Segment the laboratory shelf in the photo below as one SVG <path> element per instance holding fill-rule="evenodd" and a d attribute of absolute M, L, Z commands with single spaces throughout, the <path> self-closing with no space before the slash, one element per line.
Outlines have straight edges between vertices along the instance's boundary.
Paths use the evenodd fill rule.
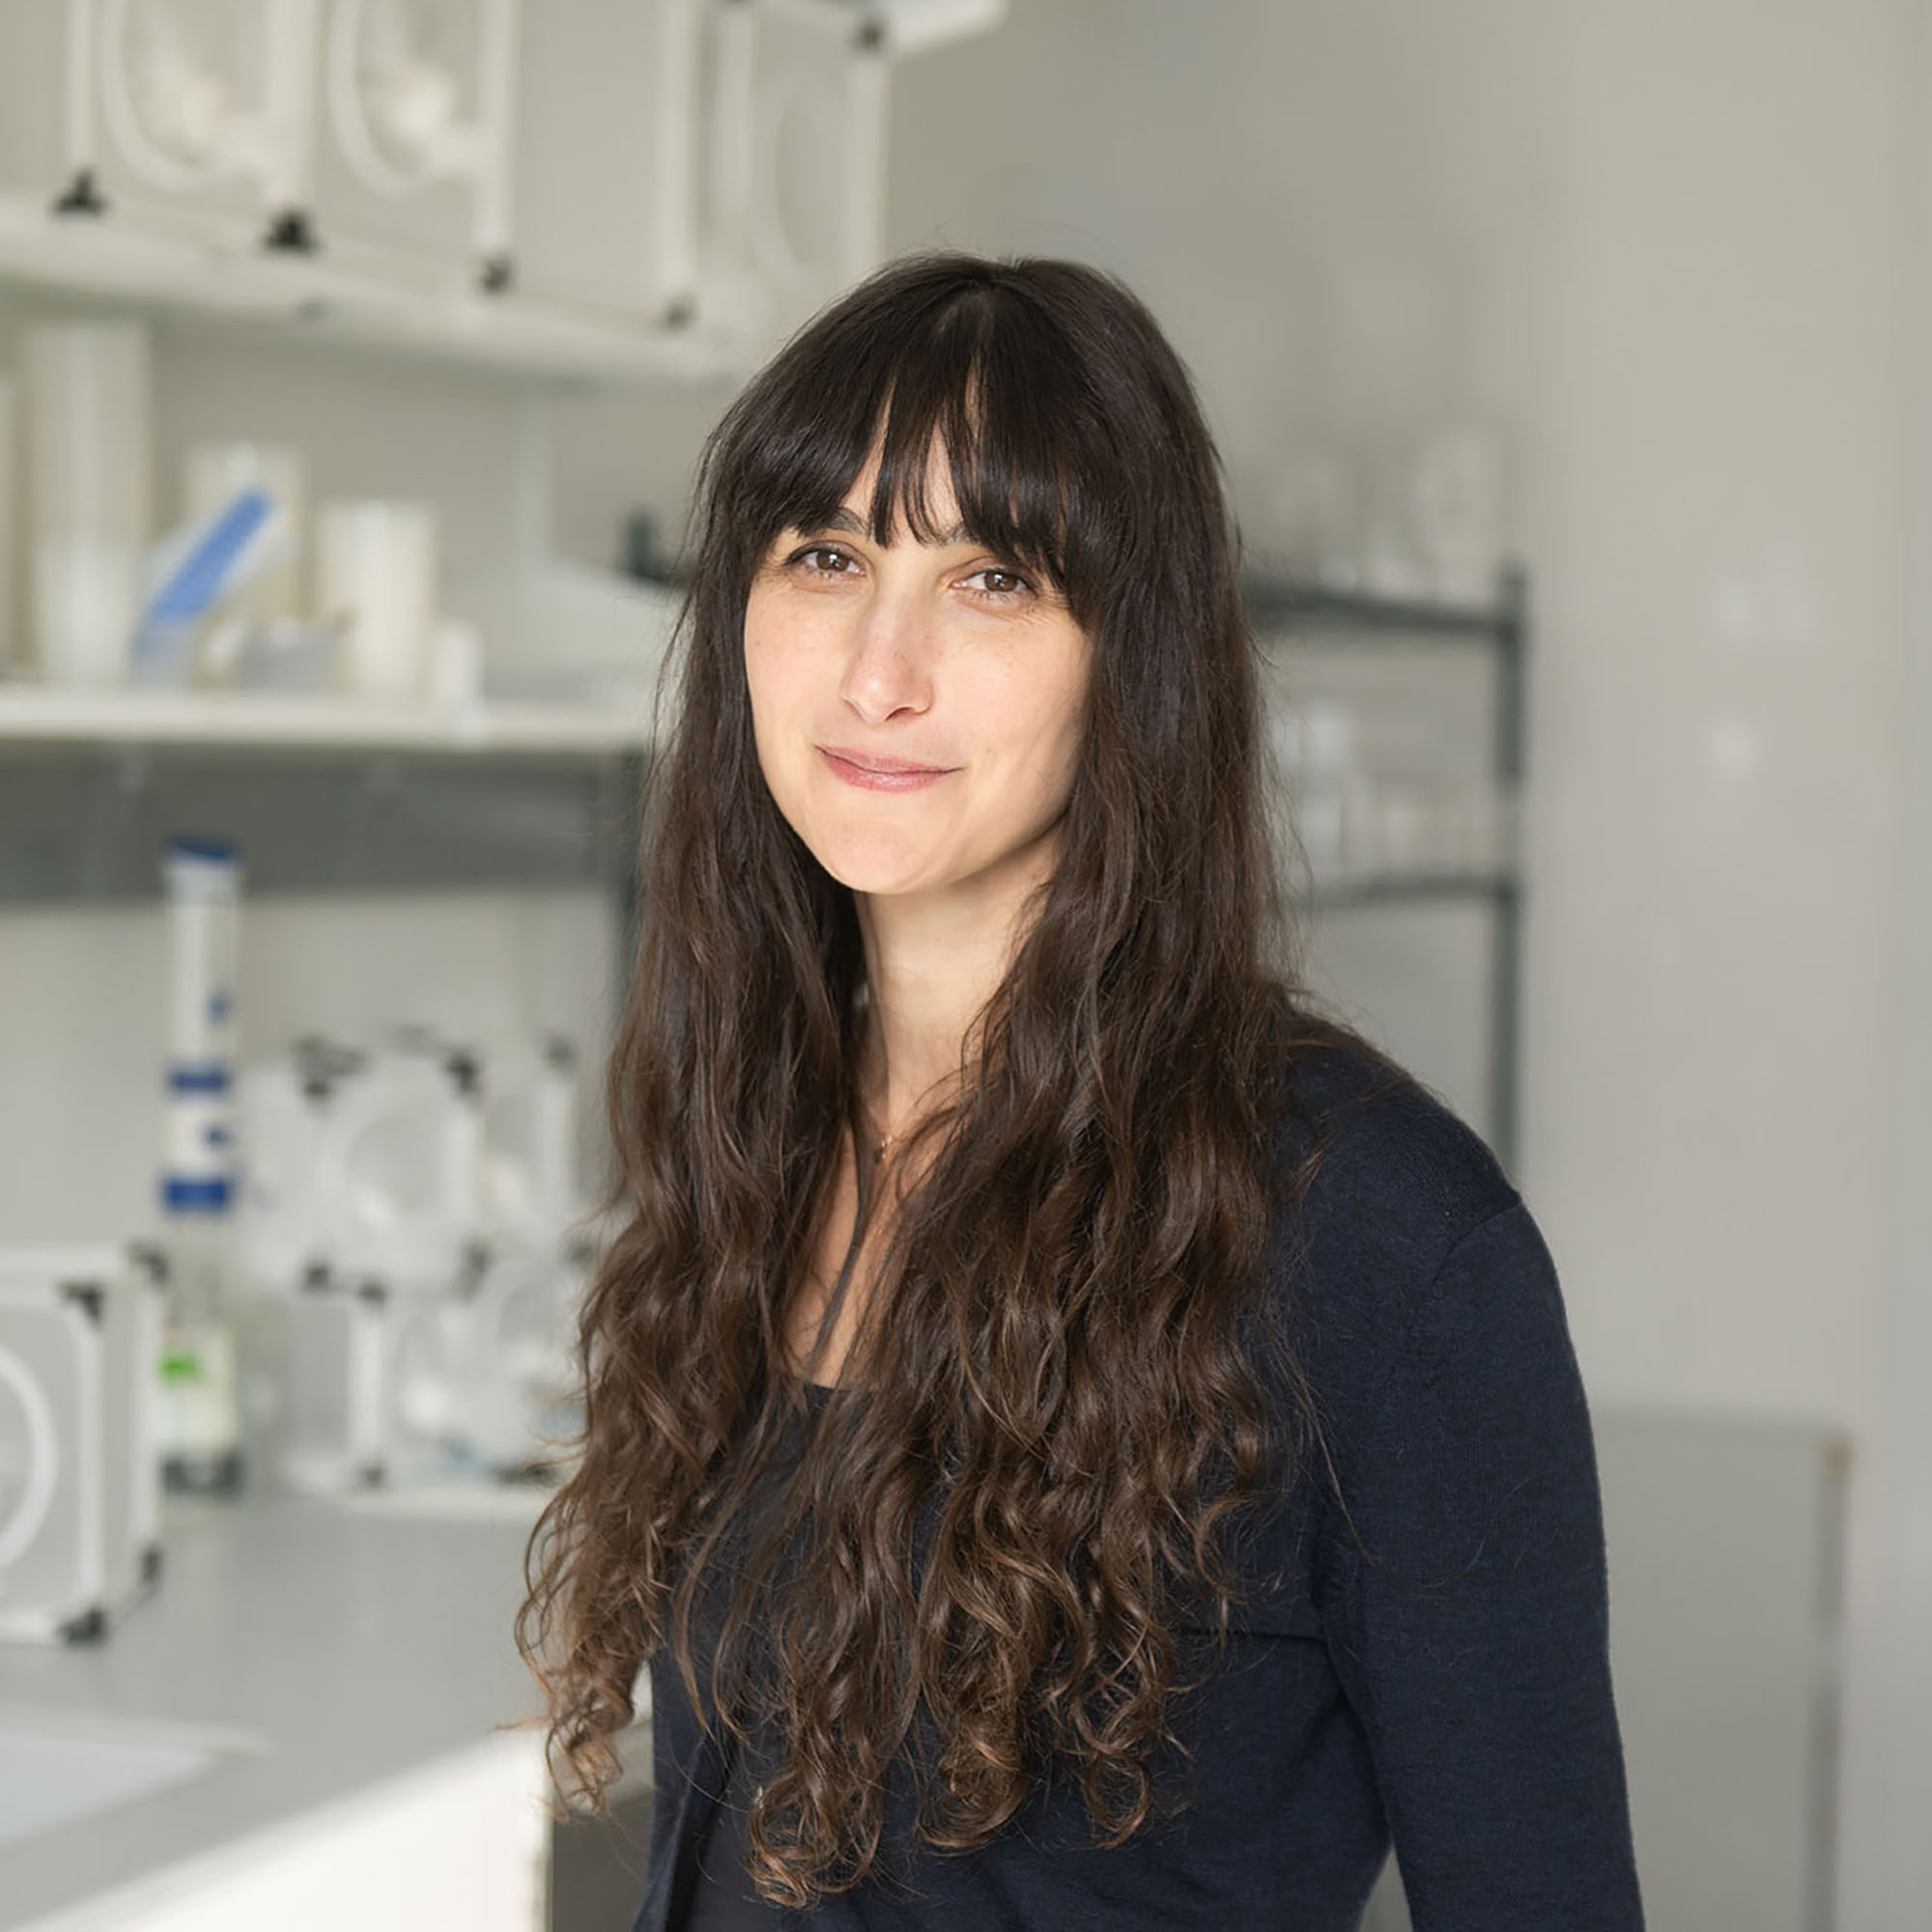
<path fill-rule="evenodd" d="M 168 838 L 185 834 L 237 843 L 251 895 L 599 887 L 628 903 L 644 735 L 623 716 L 574 705 L 525 702 L 456 709 L 244 693 L 78 692 L 0 686 L 0 905 L 59 906 L 156 900 Z"/>
<path fill-rule="evenodd" d="M 1525 766 L 1525 683 L 1529 632 L 1527 578 L 1519 567 L 1501 570 L 1492 603 L 1467 604 L 1344 590 L 1321 583 L 1253 578 L 1243 584 L 1244 601 L 1256 632 L 1271 639 L 1324 648 L 1475 646 L 1494 653 L 1496 668 L 1491 778 L 1511 812 L 1510 861 L 1492 871 L 1370 875 L 1315 882 L 1305 901 L 1317 915 L 1406 905 L 1485 904 L 1494 920 L 1489 988 L 1489 1140 L 1504 1167 L 1514 1170 L 1518 1150 L 1524 895 L 1518 816 Z"/>
<path fill-rule="evenodd" d="M 136 307 L 293 329 L 311 339 L 435 357 L 540 378 L 643 382 L 666 379 L 688 382 L 743 372 L 745 351 L 727 332 L 682 309 L 656 321 L 465 285 L 453 271 L 401 258 L 279 251 L 214 241 L 203 233 L 134 226 L 108 213 L 56 213 L 40 200 L 0 193 L 0 282 Z"/>
<path fill-rule="evenodd" d="M 450 705 L 389 702 L 322 694 L 115 689 L 95 690 L 0 683 L 0 749 L 31 745 L 259 747 L 354 753 L 377 751 L 483 754 L 618 754 L 642 750 L 647 729 L 641 717 L 580 704 L 526 700 Z"/>
<path fill-rule="evenodd" d="M 1468 604 L 1345 590 L 1322 584 L 1255 579 L 1244 585 L 1244 595 L 1251 617 L 1261 629 L 1317 627 L 1371 637 L 1380 636 L 1403 640 L 1492 640 L 1516 618 L 1523 588 L 1520 575 L 1512 573 L 1504 578 L 1500 596 L 1494 604 Z"/>
<path fill-rule="evenodd" d="M 1306 901 L 1318 912 L 1380 906 L 1492 901 L 1513 897 L 1520 890 L 1520 881 L 1512 872 L 1392 873 L 1316 883 Z"/>

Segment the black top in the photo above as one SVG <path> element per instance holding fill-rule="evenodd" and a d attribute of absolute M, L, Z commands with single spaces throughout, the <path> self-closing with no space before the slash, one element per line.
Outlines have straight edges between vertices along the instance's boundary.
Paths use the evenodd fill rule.
<path fill-rule="evenodd" d="M 780 1911 L 753 1891 L 748 1874 L 748 1813 L 757 1786 L 749 1753 L 727 1739 L 719 1743 L 726 1776 L 709 1822 L 680 1849 L 678 1932 L 767 1932 L 783 1921 Z M 860 1107 L 852 1122 L 857 1196 L 853 1228 L 840 1269 L 819 1321 L 813 1361 L 821 1352 L 847 1293 L 867 1224 L 881 1154 L 875 1128 Z M 788 1425 L 772 1457 L 761 1471 L 746 1507 L 753 1534 L 781 1512 L 786 1487 L 796 1470 L 804 1446 L 795 1423 Z M 831 1391 L 816 1380 L 800 1384 L 813 1412 L 822 1412 Z"/>
<path fill-rule="evenodd" d="M 1603 1529 L 1589 1421 L 1552 1264 L 1531 1216 L 1480 1140 L 1413 1082 L 1372 1093 L 1377 1075 L 1350 1057 L 1326 1051 L 1302 1063 L 1277 1143 L 1282 1162 L 1295 1161 L 1317 1115 L 1332 1121 L 1330 1145 L 1303 1205 L 1278 1214 L 1268 1285 L 1321 1406 L 1335 1483 L 1295 1482 L 1243 1539 L 1237 1560 L 1260 1589 L 1236 1610 L 1224 1666 L 1178 1713 L 1195 1756 L 1190 1802 L 1173 1822 L 1109 1849 L 1094 1849 L 1077 1786 L 1049 1776 L 1000 1839 L 969 1856 L 939 1856 L 916 1844 L 910 1785 L 888 1782 L 889 1882 L 870 1882 L 797 1915 L 752 1903 L 752 1917 L 700 1923 L 962 1932 L 1254 1926 L 1292 1932 L 1353 1932 L 1392 1839 L 1417 1932 L 1639 1932 L 1641 1922 L 1608 1668 Z M 676 1671 L 652 1663 L 656 1811 L 649 1878 L 633 1932 L 664 1932 L 726 1896 L 694 1885 L 697 1844 L 714 1877 L 742 1860 L 732 1805 L 718 1806 L 730 1770 L 682 1696 Z"/>
<path fill-rule="evenodd" d="M 755 1893 L 747 1875 L 747 1816 L 758 1783 L 749 1753 L 726 1744 L 721 1749 L 728 1760 L 724 1786 L 709 1821 L 683 1848 L 678 1924 L 681 1932 L 769 1932 L 784 1923 L 784 1914 Z M 800 1448 L 795 1433 L 788 1432 L 778 1452 L 762 1472 L 749 1506 L 753 1512 L 777 1511 L 785 1482 L 796 1469 Z M 816 1410 L 823 1407 L 830 1391 L 807 1381 L 808 1400 Z"/>

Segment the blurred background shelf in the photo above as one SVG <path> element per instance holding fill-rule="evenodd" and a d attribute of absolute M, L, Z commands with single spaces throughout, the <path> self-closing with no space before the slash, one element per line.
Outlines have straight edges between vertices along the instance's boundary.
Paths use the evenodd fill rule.
<path fill-rule="evenodd" d="M 447 271 L 397 259 L 337 260 L 326 252 L 242 251 L 198 236 L 126 226 L 99 214 L 59 214 L 21 194 L 0 194 L 0 283 L 134 308 L 274 327 L 315 340 L 436 358 L 541 379 L 634 382 L 693 381 L 741 370 L 744 351 L 725 331 L 676 310 L 656 323 L 466 286 Z"/>
<path fill-rule="evenodd" d="M 348 753 L 375 751 L 428 753 L 615 755 L 642 750 L 646 727 L 623 713 L 558 701 L 517 700 L 458 707 L 386 702 L 326 695 L 73 689 L 23 684 L 0 685 L 0 746 L 16 750 L 29 745 L 301 748 Z"/>
<path fill-rule="evenodd" d="M 599 888 L 630 901 L 636 803 L 644 753 L 640 734 L 616 718 L 568 704 L 515 703 L 458 711 L 250 694 L 86 693 L 0 688 L 0 906 L 143 903 L 158 897 L 166 840 L 179 834 L 226 838 L 242 848 L 250 895 Z"/>
<path fill-rule="evenodd" d="M 1508 645 L 1520 633 L 1524 613 L 1525 582 L 1520 570 L 1505 573 L 1494 604 L 1471 604 L 1339 589 L 1327 585 L 1252 579 L 1243 585 L 1250 615 L 1260 627 L 1292 629 L 1316 626 L 1367 636 L 1399 637 L 1407 639 L 1473 639 Z"/>
<path fill-rule="evenodd" d="M 1315 885 L 1308 901 L 1317 912 L 1385 906 L 1492 901 L 1514 896 L 1520 890 L 1520 878 L 1512 871 L 1416 873 L 1392 872 L 1354 879 L 1326 881 Z"/>
<path fill-rule="evenodd" d="M 1340 872 L 1316 867 L 1305 888 L 1305 904 L 1317 917 L 1415 908 L 1485 907 L 1490 915 L 1487 984 L 1486 1137 L 1504 1168 L 1515 1172 L 1519 1147 L 1523 886 L 1520 806 L 1525 763 L 1525 670 L 1529 633 L 1527 576 L 1514 565 L 1500 572 L 1493 601 L 1477 604 L 1338 589 L 1321 583 L 1255 578 L 1243 584 L 1244 599 L 1254 627 L 1265 645 L 1284 647 L 1274 663 L 1290 687 L 1295 675 L 1284 667 L 1297 650 L 1356 651 L 1474 647 L 1492 656 L 1493 672 L 1486 744 L 1479 753 L 1499 806 L 1497 864 L 1413 869 L 1399 865 Z M 1448 722 L 1449 732 L 1483 725 L 1481 717 Z M 1291 792 L 1301 776 L 1290 768 Z"/>

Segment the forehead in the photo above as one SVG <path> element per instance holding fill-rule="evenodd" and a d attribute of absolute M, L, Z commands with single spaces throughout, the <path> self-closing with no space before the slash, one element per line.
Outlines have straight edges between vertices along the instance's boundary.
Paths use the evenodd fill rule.
<path fill-rule="evenodd" d="M 972 540 L 960 508 L 947 453 L 936 440 L 928 447 L 923 472 L 916 492 L 922 514 L 909 522 L 902 494 L 895 491 L 891 500 L 892 524 L 883 536 L 892 544 L 909 540 L 943 547 Z M 883 450 L 877 442 L 845 492 L 839 508 L 827 519 L 825 526 L 862 536 L 871 531 L 883 458 Z"/>

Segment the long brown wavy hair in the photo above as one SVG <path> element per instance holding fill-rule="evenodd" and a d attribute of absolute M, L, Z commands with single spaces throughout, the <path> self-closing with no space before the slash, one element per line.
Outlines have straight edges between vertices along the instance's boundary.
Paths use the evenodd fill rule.
<path fill-rule="evenodd" d="M 1242 1507 L 1294 1478 L 1311 1439 L 1264 1392 L 1264 1374 L 1297 1380 L 1277 1326 L 1254 1321 L 1273 1207 L 1307 1175 L 1278 1176 L 1272 1144 L 1290 1061 L 1309 1042 L 1338 1038 L 1293 989 L 1268 828 L 1256 666 L 1217 458 L 1186 372 L 1146 308 L 1114 279 L 1080 264 L 940 255 L 891 265 L 818 316 L 741 392 L 702 459 L 673 723 L 646 781 L 640 930 L 634 981 L 608 1074 L 621 1224 L 581 1313 L 583 1428 L 575 1466 L 533 1536 L 519 1640 L 548 1690 L 552 1755 L 578 1798 L 601 1809 L 640 1665 L 666 1659 L 709 1722 L 781 1741 L 748 1826 L 753 1878 L 771 1901 L 800 1906 L 879 1870 L 887 1769 L 912 1767 L 923 1840 L 965 1851 L 1000 1833 L 1050 1762 L 1071 1768 L 1100 1842 L 1119 1842 L 1156 1814 L 1154 1768 L 1187 1678 L 1182 1622 L 1220 1616 L 1237 1590 L 1227 1536 Z M 843 1388 L 815 1407 L 784 1365 L 785 1324 L 843 1151 L 865 1024 L 866 964 L 851 893 L 826 874 L 775 806 L 756 758 L 742 654 L 753 575 L 781 530 L 821 528 L 876 449 L 871 532 L 935 537 L 923 486 L 936 448 L 973 541 L 1053 582 L 1094 645 L 1084 732 L 1055 871 L 966 1055 L 957 1094 L 923 1123 L 923 1177 L 904 1203 Z M 805 1443 L 781 1520 L 746 1544 L 746 1501 L 788 1422 Z"/>

